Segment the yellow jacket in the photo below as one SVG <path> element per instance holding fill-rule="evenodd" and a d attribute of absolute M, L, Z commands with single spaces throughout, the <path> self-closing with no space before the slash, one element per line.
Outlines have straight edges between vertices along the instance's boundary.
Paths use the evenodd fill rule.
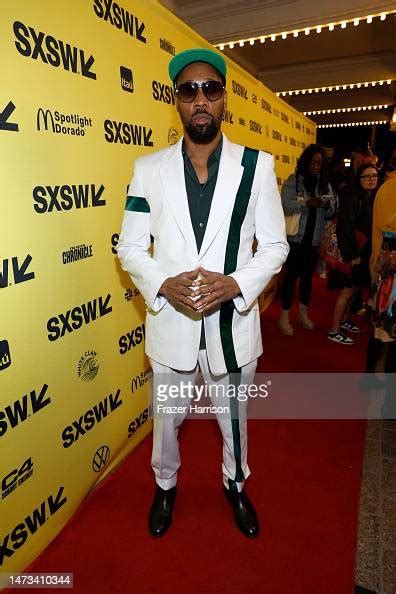
<path fill-rule="evenodd" d="M 377 259 L 379 255 L 383 240 L 383 232 L 396 232 L 396 178 L 391 178 L 382 185 L 378 192 L 374 202 L 373 217 L 372 244 L 372 252 L 370 264 L 371 273 L 373 272 Z"/>

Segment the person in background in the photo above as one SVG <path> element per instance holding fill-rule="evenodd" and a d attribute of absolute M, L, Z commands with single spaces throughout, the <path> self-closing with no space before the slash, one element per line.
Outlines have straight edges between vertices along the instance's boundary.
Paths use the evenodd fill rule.
<path fill-rule="evenodd" d="M 285 274 L 281 294 L 281 313 L 277 326 L 284 335 L 293 336 L 294 331 L 289 318 L 296 283 L 299 278 L 299 309 L 297 320 L 306 330 L 314 330 L 314 322 L 309 318 L 307 310 L 311 300 L 312 282 L 312 276 L 316 265 L 319 240 L 323 232 L 326 218 L 330 218 L 334 213 L 335 200 L 333 191 L 327 177 L 327 167 L 326 156 L 323 148 L 315 144 L 311 144 L 305 148 L 298 160 L 295 173 L 289 176 L 283 185 L 281 192 L 282 204 L 286 216 L 296 213 L 300 213 L 299 227 L 296 235 L 287 237 L 290 247 L 290 251 L 285 266 Z"/>
<path fill-rule="evenodd" d="M 353 169 L 355 176 L 360 166 L 364 164 L 368 164 L 372 165 L 376 167 L 378 166 L 378 157 L 374 153 L 369 145 L 365 149 L 357 153 L 354 158 L 353 163 Z"/>
<path fill-rule="evenodd" d="M 385 182 L 378 192 L 374 204 L 372 238 L 372 251 L 370 265 L 372 276 L 372 281 L 370 293 L 370 301 L 371 315 L 374 331 L 369 340 L 366 367 L 371 365 L 370 371 L 374 371 L 375 364 L 384 344 L 389 345 L 385 362 L 385 380 L 386 384 L 385 399 L 382 409 L 383 418 L 396 419 L 396 176 L 392 178 Z M 365 376 L 366 382 L 372 387 L 377 387 L 375 381 L 370 380 L 370 376 Z"/>
<path fill-rule="evenodd" d="M 340 290 L 335 304 L 331 329 L 328 333 L 328 339 L 341 345 L 353 345 L 355 341 L 344 332 L 360 333 L 359 327 L 353 323 L 349 317 L 353 299 L 359 288 L 369 288 L 370 282 L 369 261 L 371 252 L 372 198 L 378 183 L 378 172 L 372 164 L 361 164 L 356 173 L 352 185 L 348 188 L 344 188 L 340 195 L 337 223 L 337 242 L 343 260 L 352 264 L 351 274 L 344 274 L 334 270 L 330 270 L 328 288 Z M 359 247 L 355 231 L 361 232 L 366 239 L 364 246 Z"/>

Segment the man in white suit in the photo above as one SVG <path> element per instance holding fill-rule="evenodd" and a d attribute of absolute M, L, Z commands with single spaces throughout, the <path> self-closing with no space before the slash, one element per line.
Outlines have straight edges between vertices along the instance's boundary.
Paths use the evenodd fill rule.
<path fill-rule="evenodd" d="M 167 383 L 176 385 L 185 379 L 194 381 L 199 369 L 208 387 L 231 381 L 230 374 L 238 374 L 240 384 L 247 385 L 253 381 L 258 356 L 262 353 L 259 310 L 257 298 L 274 275 L 279 272 L 288 252 L 283 215 L 271 155 L 232 143 L 221 132 L 222 115 L 226 107 L 226 63 L 221 55 L 211 50 L 198 48 L 185 51 L 172 58 L 168 71 L 175 88 L 176 104 L 184 129 L 184 136 L 177 144 L 136 160 L 118 245 L 118 253 L 123 269 L 127 271 L 145 299 L 147 312 L 146 323 L 146 352 L 151 361 L 154 377 L 167 378 Z M 217 417 L 223 437 L 223 457 L 222 470 L 225 495 L 232 507 L 236 524 L 243 534 L 251 538 L 259 534 L 259 525 L 256 513 L 243 487 L 250 472 L 247 463 L 246 401 L 235 401 L 231 405 L 232 412 Z M 180 466 L 178 428 L 187 414 L 184 409 L 174 414 L 154 417 L 152 465 L 157 486 L 149 515 L 149 531 L 154 536 L 162 536 L 171 524 L 176 492 L 177 472 Z M 152 256 L 149 250 L 152 236 L 154 242 Z M 253 254 L 254 239 L 258 244 Z"/>

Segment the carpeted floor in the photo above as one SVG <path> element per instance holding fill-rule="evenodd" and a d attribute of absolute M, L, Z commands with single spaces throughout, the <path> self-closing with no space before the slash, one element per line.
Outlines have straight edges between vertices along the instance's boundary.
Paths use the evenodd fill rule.
<path fill-rule="evenodd" d="M 234 525 L 230 508 L 223 495 L 220 480 L 221 443 L 215 421 L 185 421 L 180 434 L 183 467 L 180 476 L 173 525 L 165 538 L 156 540 L 148 535 L 146 518 L 154 488 L 149 464 L 151 444 L 149 438 L 138 446 L 119 469 L 82 507 L 79 512 L 30 570 L 37 572 L 74 572 L 74 593 L 117 594 L 119 593 L 204 594 L 352 594 L 354 590 L 354 570 L 364 421 L 249 421 L 249 462 L 253 473 L 247 484 L 248 493 L 256 506 L 261 522 L 261 536 L 252 542 L 242 536 Z M 324 280 L 315 279 L 314 307 L 318 330 L 311 333 L 298 328 L 294 338 L 281 336 L 275 326 L 280 304 L 274 303 L 263 317 L 265 353 L 259 368 L 266 372 L 290 371 L 362 371 L 365 341 L 362 335 L 355 347 L 345 347 L 328 342 L 326 337 L 334 296 L 326 291 Z"/>

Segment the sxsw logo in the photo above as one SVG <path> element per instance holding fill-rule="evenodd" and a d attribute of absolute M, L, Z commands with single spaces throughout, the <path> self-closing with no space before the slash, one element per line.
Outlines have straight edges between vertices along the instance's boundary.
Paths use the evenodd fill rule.
<path fill-rule="evenodd" d="M 122 89 L 128 92 L 133 93 L 134 91 L 133 74 L 131 69 L 127 68 L 128 67 L 120 66 L 120 73 L 121 85 Z"/>
<path fill-rule="evenodd" d="M 8 120 L 15 109 L 15 105 L 11 100 L 9 102 L 2 112 L 0 114 L 0 130 L 11 131 L 19 131 L 19 127 L 17 123 L 8 122 Z"/>
<path fill-rule="evenodd" d="M 30 57 L 36 61 L 39 57 L 43 63 L 48 64 L 54 67 L 60 67 L 66 70 L 90 79 L 96 79 L 96 74 L 90 70 L 95 60 L 92 54 L 87 58 L 84 51 L 50 35 L 47 35 L 41 31 L 37 32 L 33 27 L 27 26 L 23 23 L 19 21 L 15 21 L 13 25 L 13 29 L 16 40 L 15 44 L 17 51 L 23 56 Z"/>
<path fill-rule="evenodd" d="M 7 368 L 11 365 L 11 357 L 8 340 L 3 339 L 5 340 L 0 340 L 0 371 L 1 371 Z"/>
<path fill-rule="evenodd" d="M 119 340 L 119 351 L 121 355 L 126 353 L 133 348 L 141 344 L 145 337 L 145 324 L 143 323 L 137 326 L 125 335 L 121 336 Z"/>
<path fill-rule="evenodd" d="M 37 186 L 33 190 L 34 210 L 39 214 L 48 213 L 56 211 L 68 211 L 72 209 L 85 209 L 91 207 L 98 207 L 106 205 L 106 201 L 102 196 L 105 189 L 103 184 L 98 187 L 94 184 L 71 184 L 73 185 Z"/>
<path fill-rule="evenodd" d="M 67 333 L 71 333 L 81 328 L 84 324 L 86 325 L 112 312 L 111 299 L 111 295 L 107 294 L 106 298 L 101 296 L 90 301 L 58 315 L 50 318 L 47 323 L 48 341 L 55 341 L 62 337 Z"/>
<path fill-rule="evenodd" d="M 48 385 L 44 384 L 38 394 L 35 389 L 30 392 L 29 396 L 26 394 L 21 398 L 8 405 L 2 410 L 0 408 L 0 437 L 4 436 L 9 428 L 13 429 L 26 420 L 43 409 L 51 403 L 50 395 L 46 397 Z"/>
<path fill-rule="evenodd" d="M 222 121 L 230 124 L 234 124 L 234 115 L 231 111 L 227 110 L 226 110 L 223 112 Z"/>
<path fill-rule="evenodd" d="M 154 147 L 152 139 L 151 141 L 152 132 L 152 128 L 147 128 L 144 126 L 127 122 L 116 122 L 108 119 L 104 121 L 104 128 L 105 132 L 104 136 L 107 142 L 116 144 L 117 143 L 130 145 L 131 144 L 141 146 L 145 146 Z"/>
<path fill-rule="evenodd" d="M 32 260 L 32 258 L 29 253 L 23 260 L 16 256 L 9 259 L 2 260 L 2 264 L 0 266 L 0 288 L 5 288 L 13 284 L 19 284 L 31 280 L 35 278 L 35 274 L 33 271 L 27 272 Z"/>
<path fill-rule="evenodd" d="M 143 34 L 145 27 L 144 22 L 140 21 L 139 18 L 128 12 L 128 11 L 112 0 L 94 0 L 93 7 L 94 11 L 98 18 L 102 19 L 110 24 L 120 30 L 123 28 L 124 32 L 135 38 L 142 43 L 146 43 L 146 38 Z"/>
<path fill-rule="evenodd" d="M 152 412 L 151 407 L 147 407 L 129 424 L 128 431 L 128 438 L 132 437 L 147 421 L 152 415 Z"/>
<path fill-rule="evenodd" d="M 120 407 L 123 403 L 120 389 L 117 389 L 115 395 L 110 394 L 98 403 L 84 413 L 77 419 L 73 421 L 71 425 L 65 427 L 62 432 L 63 445 L 64 449 L 69 447 L 89 431 L 93 429 L 94 426 Z"/>
<path fill-rule="evenodd" d="M 152 80 L 152 93 L 154 100 L 163 102 L 169 105 L 170 104 L 175 105 L 175 95 L 173 87 L 160 82 L 156 80 Z"/>
<path fill-rule="evenodd" d="M 64 494 L 64 487 L 60 486 L 56 494 L 51 494 L 43 501 L 29 514 L 22 518 L 10 532 L 4 536 L 0 535 L 0 568 L 6 559 L 12 557 L 26 542 L 30 535 L 34 535 L 52 516 L 60 510 L 67 501 L 67 497 Z"/>

